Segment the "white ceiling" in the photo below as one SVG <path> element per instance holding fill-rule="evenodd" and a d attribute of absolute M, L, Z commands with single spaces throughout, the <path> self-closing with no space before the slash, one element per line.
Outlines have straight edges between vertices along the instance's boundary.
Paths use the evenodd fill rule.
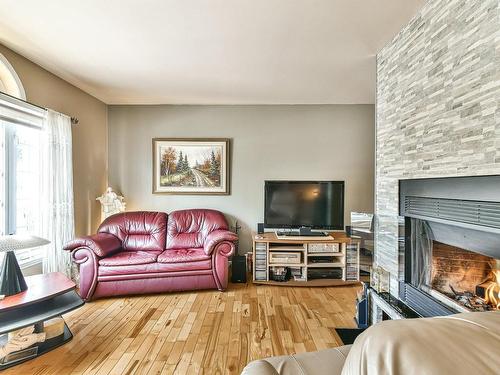
<path fill-rule="evenodd" d="M 0 0 L 0 42 L 108 104 L 310 104 L 373 103 L 375 88 L 375 55 L 418 11 L 426 0 L 104 0 L 24 0 Z"/>

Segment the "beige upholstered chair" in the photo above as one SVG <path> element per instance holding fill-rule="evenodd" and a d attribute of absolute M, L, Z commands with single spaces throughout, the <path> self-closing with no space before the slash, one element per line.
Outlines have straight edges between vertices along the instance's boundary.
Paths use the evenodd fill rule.
<path fill-rule="evenodd" d="M 360 335 L 352 345 L 315 352 L 269 358 L 252 362 L 243 370 L 242 375 L 402 375 L 441 374 L 463 375 L 476 374 L 499 374 L 500 368 L 500 311 L 465 313 L 443 317 L 386 321 L 373 326 Z"/>

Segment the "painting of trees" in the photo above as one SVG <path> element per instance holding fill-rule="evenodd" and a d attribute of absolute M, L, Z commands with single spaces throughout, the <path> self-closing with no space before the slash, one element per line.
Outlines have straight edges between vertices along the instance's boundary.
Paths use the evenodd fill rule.
<path fill-rule="evenodd" d="M 177 173 L 181 173 L 183 169 L 183 163 L 184 159 L 182 151 L 179 152 L 179 157 L 176 165 L 176 169 Z"/>
<path fill-rule="evenodd" d="M 163 152 L 161 159 L 161 175 L 168 176 L 172 173 L 176 164 L 175 165 L 176 156 L 176 152 L 174 148 L 170 147 L 167 147 Z"/>
<path fill-rule="evenodd" d="M 159 169 L 154 169 L 160 173 L 154 178 L 155 184 L 155 191 L 164 192 L 171 191 L 176 192 L 187 191 L 212 192 L 225 194 L 227 177 L 223 174 L 227 172 L 227 152 L 228 142 L 225 140 L 215 140 L 211 143 L 205 139 L 200 141 L 190 140 L 172 140 L 162 139 L 157 141 L 162 146 L 156 146 L 154 165 L 159 165 Z"/>
<path fill-rule="evenodd" d="M 190 168 L 187 155 L 181 151 L 179 153 L 179 157 L 176 166 L 176 172 L 179 173 L 185 173 L 189 171 L 191 169 Z"/>
<path fill-rule="evenodd" d="M 220 170 L 215 154 L 216 153 L 212 150 L 210 158 L 210 163 L 209 174 L 211 178 L 219 176 Z"/>

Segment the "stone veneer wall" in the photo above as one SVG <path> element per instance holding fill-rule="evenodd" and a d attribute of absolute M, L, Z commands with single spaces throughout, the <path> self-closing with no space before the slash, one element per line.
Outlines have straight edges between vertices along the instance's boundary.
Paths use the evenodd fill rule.
<path fill-rule="evenodd" d="M 397 295 L 398 265 L 398 180 L 413 178 L 500 174 L 500 0 L 430 0 L 421 11 L 377 56 L 376 207 L 375 262 L 391 273 L 391 292 Z"/>

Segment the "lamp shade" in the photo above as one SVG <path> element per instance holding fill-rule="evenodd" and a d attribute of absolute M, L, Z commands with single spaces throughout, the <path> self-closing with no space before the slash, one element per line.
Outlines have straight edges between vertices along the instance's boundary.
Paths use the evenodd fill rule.
<path fill-rule="evenodd" d="M 36 236 L 30 235 L 5 235 L 0 237 L 0 252 L 16 251 L 19 250 L 32 248 L 45 245 L 50 243 L 50 241 Z"/>
<path fill-rule="evenodd" d="M 50 243 L 50 241 L 36 236 L 28 235 L 8 235 L 4 236 L 0 236 L 0 252 L 6 252 L 3 262 L 0 268 L 0 295 L 9 296 L 26 291 L 28 288 L 16 258 L 14 252 L 18 250 L 34 248 Z"/>

